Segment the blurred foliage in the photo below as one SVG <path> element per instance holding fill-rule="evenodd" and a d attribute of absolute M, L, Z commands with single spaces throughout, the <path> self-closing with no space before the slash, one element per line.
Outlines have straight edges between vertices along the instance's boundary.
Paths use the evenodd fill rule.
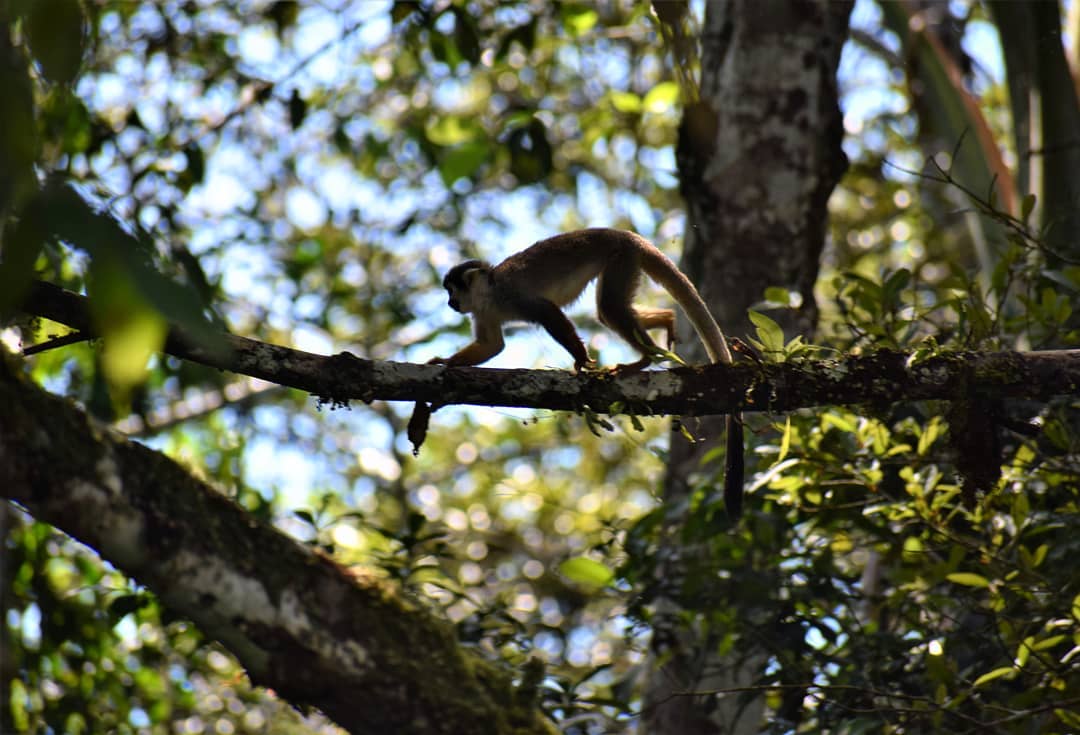
<path fill-rule="evenodd" d="M 399 581 L 456 624 L 462 642 L 516 667 L 535 654 L 547 662 L 543 705 L 572 732 L 613 731 L 636 722 L 649 630 L 688 621 L 654 619 L 652 603 L 663 594 L 711 623 L 712 645 L 735 660 L 752 645 L 769 651 L 760 682 L 775 731 L 1068 731 L 1077 729 L 1080 592 L 1068 561 L 1075 554 L 1080 440 L 1075 399 L 1035 405 L 976 396 L 1000 444 L 1001 477 L 985 493 L 968 494 L 953 432 L 964 418 L 935 403 L 904 403 L 751 416 L 750 507 L 742 526 L 727 523 L 710 470 L 699 473 L 688 523 L 672 534 L 669 521 L 685 509 L 660 507 L 665 421 L 618 416 L 610 429 L 573 415 L 445 408 L 437 412 L 420 458 L 409 454 L 403 408 L 381 404 L 330 412 L 292 391 L 266 389 L 154 353 L 162 320 L 320 351 L 422 361 L 467 339 L 436 285 L 443 271 L 463 256 L 498 259 L 548 233 L 590 224 L 631 226 L 667 248 L 682 229 L 672 150 L 679 118 L 678 86 L 649 6 L 635 3 L 241 3 L 46 0 L 0 3 L 0 74 L 10 102 L 0 110 L 0 308 L 10 307 L 31 274 L 91 295 L 104 343 L 120 344 L 119 361 L 96 342 L 42 353 L 27 362 L 34 380 L 132 431 L 219 485 L 252 512 L 340 560 Z M 874 4 L 860 2 L 841 74 L 852 169 L 831 202 L 832 234 L 819 281 L 819 352 L 898 348 L 916 351 L 1076 346 L 1077 266 L 1048 257 L 1029 197 L 1006 209 L 989 181 L 969 179 L 982 150 L 913 100 L 923 67 Z M 44 732 L 308 732 L 331 728 L 250 687 L 232 659 L 80 546 L 11 508 L 4 513 L 1 730 Z M 1015 165 L 1007 87 L 966 54 L 964 40 L 993 27 L 982 8 L 953 3 L 941 20 L 956 42 L 945 44 L 1009 165 Z M 767 359 L 807 360 L 809 335 L 782 335 L 767 317 L 754 320 Z M 567 364 L 554 343 L 511 338 L 504 364 Z M 675 542 L 696 550 L 680 569 L 653 575 L 657 547 Z M 13 321 L 4 338 L 42 341 L 59 327 Z M 590 329 L 591 346 L 607 364 L 626 356 L 603 332 Z M 948 84 L 933 70 L 934 98 L 948 103 Z M 784 305 L 783 292 L 763 291 L 762 310 Z M 950 165 L 963 146 L 963 172 Z"/>

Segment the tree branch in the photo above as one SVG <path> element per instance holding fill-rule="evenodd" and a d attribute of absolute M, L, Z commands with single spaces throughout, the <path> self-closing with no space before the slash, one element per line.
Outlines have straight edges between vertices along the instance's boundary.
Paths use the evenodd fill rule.
<path fill-rule="evenodd" d="M 63 399 L 52 396 L 21 376 L 14 359 L 0 350 L 0 496 L 16 501 L 39 519 L 52 524 L 97 550 L 101 556 L 154 591 L 166 606 L 195 622 L 204 633 L 220 641 L 242 662 L 254 683 L 270 687 L 296 706 L 316 706 L 352 733 L 553 733 L 533 701 L 514 689 L 506 672 L 460 648 L 451 627 L 378 577 L 352 573 L 267 525 L 163 455 L 111 432 Z"/>
<path fill-rule="evenodd" d="M 173 356 L 303 390 L 333 403 L 380 400 L 423 401 L 440 405 L 465 404 L 580 411 L 586 407 L 600 413 L 704 415 L 746 411 L 788 411 L 805 407 L 914 400 L 992 397 L 1044 400 L 1056 395 L 1080 394 L 1080 350 L 1032 352 L 948 352 L 914 360 L 909 354 L 890 350 L 805 362 L 697 366 L 616 376 L 608 372 L 575 374 L 570 371 L 452 367 L 366 360 L 347 353 L 323 356 L 232 335 L 223 338 L 228 350 L 214 351 L 201 347 L 174 326 L 166 342 L 165 351 Z M 93 334 L 86 298 L 47 283 L 37 282 L 24 303 L 24 311 Z"/>

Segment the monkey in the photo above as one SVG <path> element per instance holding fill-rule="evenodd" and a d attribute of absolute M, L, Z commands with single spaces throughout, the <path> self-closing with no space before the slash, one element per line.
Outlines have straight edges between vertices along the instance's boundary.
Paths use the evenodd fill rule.
<path fill-rule="evenodd" d="M 478 365 L 497 355 L 504 347 L 503 326 L 506 322 L 522 321 L 541 325 L 573 358 L 576 371 L 595 367 L 578 333 L 561 308 L 575 301 L 590 282 L 597 279 L 597 306 L 599 321 L 618 335 L 642 355 L 638 361 L 614 368 L 622 373 L 641 370 L 663 353 L 648 333 L 648 329 L 664 329 L 670 350 L 674 340 L 675 314 L 671 309 L 644 308 L 631 304 L 643 272 L 663 287 L 686 313 L 712 363 L 734 363 L 726 338 L 692 283 L 670 259 L 645 238 L 633 232 L 606 228 L 592 228 L 560 234 L 537 242 L 494 266 L 482 260 L 469 260 L 450 268 L 443 280 L 450 307 L 460 313 L 473 315 L 474 341 L 448 358 L 434 358 L 428 363 L 452 366 Z M 736 519 L 741 512 L 743 489 L 743 436 L 740 416 L 729 415 L 726 422 L 727 443 L 724 497 L 729 514 Z"/>

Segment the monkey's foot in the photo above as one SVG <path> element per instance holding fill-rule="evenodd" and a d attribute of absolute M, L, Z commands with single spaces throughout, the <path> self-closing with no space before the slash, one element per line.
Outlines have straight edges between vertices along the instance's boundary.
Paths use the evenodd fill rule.
<path fill-rule="evenodd" d="M 653 361 L 651 357 L 646 356 L 633 363 L 627 363 L 614 366 L 609 370 L 617 375 L 624 375 L 633 374 L 641 371 L 650 365 Z"/>

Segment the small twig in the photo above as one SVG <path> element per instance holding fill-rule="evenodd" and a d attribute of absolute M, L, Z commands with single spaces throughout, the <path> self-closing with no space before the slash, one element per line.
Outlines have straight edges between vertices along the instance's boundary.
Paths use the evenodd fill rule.
<path fill-rule="evenodd" d="M 88 341 L 96 338 L 96 335 L 83 331 L 77 331 L 53 338 L 48 341 L 25 347 L 22 353 L 24 357 L 40 353 L 45 351 L 62 347 L 84 341 Z"/>
<path fill-rule="evenodd" d="M 932 155 L 927 161 L 936 169 L 936 174 L 910 170 L 886 159 L 884 164 L 904 173 L 922 179 L 955 187 L 973 203 L 977 211 L 993 219 L 1026 242 L 1048 255 L 1070 265 L 1080 265 L 1080 260 L 1063 255 L 1052 249 L 1036 235 L 1032 233 L 1027 225 L 1020 219 L 995 207 L 992 203 L 956 180 Z"/>

